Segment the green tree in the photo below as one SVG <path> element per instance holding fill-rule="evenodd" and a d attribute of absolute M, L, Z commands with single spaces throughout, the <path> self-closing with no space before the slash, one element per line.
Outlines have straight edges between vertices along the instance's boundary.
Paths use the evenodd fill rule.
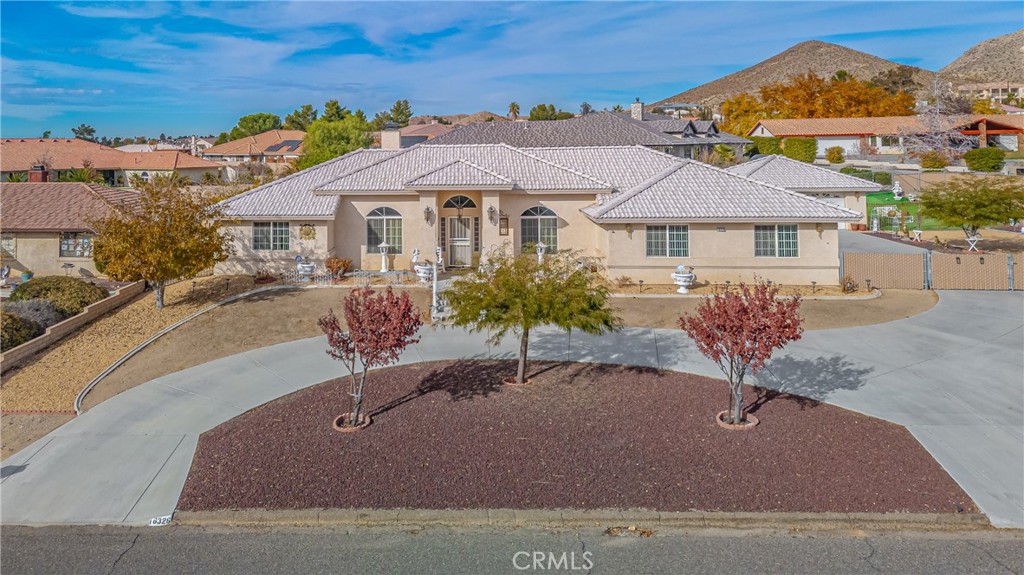
<path fill-rule="evenodd" d="M 318 111 L 310 104 L 305 104 L 286 116 L 284 126 L 287 129 L 305 131 L 311 123 L 317 119 Z"/>
<path fill-rule="evenodd" d="M 326 102 L 324 106 L 324 112 L 320 117 L 328 121 L 340 121 L 352 113 L 345 107 L 341 106 L 338 100 L 333 99 Z"/>
<path fill-rule="evenodd" d="M 585 115 L 593 111 L 593 107 L 588 103 L 583 101 L 580 105 L 580 115 Z"/>
<path fill-rule="evenodd" d="M 92 166 L 90 162 L 84 160 L 83 167 L 66 171 L 59 176 L 58 181 L 63 182 L 103 183 L 104 179 Z"/>
<path fill-rule="evenodd" d="M 998 177 L 964 176 L 931 186 L 920 196 L 924 215 L 949 226 L 960 226 L 967 237 L 974 237 L 981 227 L 1008 223 L 1011 219 L 1024 221 L 1024 182 L 1012 176 Z"/>
<path fill-rule="evenodd" d="M 557 110 L 553 104 L 539 104 L 530 109 L 529 120 L 533 121 L 542 120 L 557 120 L 566 119 L 574 117 L 573 113 Z"/>
<path fill-rule="evenodd" d="M 49 130 L 47 130 L 43 132 L 41 137 L 44 139 L 50 138 L 51 136 L 51 131 Z"/>
<path fill-rule="evenodd" d="M 298 160 L 296 167 L 301 170 L 319 164 L 360 148 L 366 148 L 373 142 L 369 134 L 371 128 L 365 121 L 361 121 L 353 114 L 340 121 L 329 121 L 322 119 L 314 121 L 307 130 L 303 143 L 303 154 Z"/>
<path fill-rule="evenodd" d="M 411 106 L 408 100 L 404 99 L 402 100 L 397 100 L 393 105 L 388 115 L 392 121 L 398 123 L 400 127 L 407 127 L 412 116 L 412 111 Z"/>
<path fill-rule="evenodd" d="M 520 341 L 519 359 L 516 382 L 521 384 L 525 381 L 529 336 L 532 329 L 545 325 L 554 325 L 564 330 L 577 329 L 590 334 L 598 334 L 620 328 L 621 323 L 608 305 L 608 289 L 597 272 L 589 265 L 582 264 L 580 252 L 562 251 L 540 257 L 532 253 L 515 254 L 509 243 L 489 253 L 485 263 L 472 273 L 455 280 L 444 293 L 452 308 L 452 323 L 475 331 L 489 331 L 491 343 L 497 343 L 510 333 L 518 334 Z"/>
<path fill-rule="evenodd" d="M 237 124 L 232 130 L 229 135 L 231 140 L 236 140 L 242 138 L 259 134 L 270 130 L 281 129 L 283 125 L 280 117 L 274 114 L 266 113 L 259 113 L 240 117 Z"/>
<path fill-rule="evenodd" d="M 154 287 L 157 309 L 163 309 L 165 287 L 169 281 L 179 278 L 191 277 L 225 259 L 231 253 L 230 238 L 220 232 L 220 221 L 224 214 L 213 198 L 181 191 L 182 180 L 176 173 L 169 176 L 157 175 L 149 182 L 134 181 L 132 185 L 140 191 L 138 206 L 123 206 L 107 217 L 90 222 L 96 233 L 94 244 L 94 261 L 114 281 L 130 281 L 145 280 Z"/>
<path fill-rule="evenodd" d="M 623 106 L 618 104 L 617 104 L 613 106 L 612 111 L 615 112 L 624 112 L 625 110 Z"/>
<path fill-rule="evenodd" d="M 6 180 L 8 182 L 27 182 L 28 178 L 27 172 L 12 172 L 7 175 Z"/>
<path fill-rule="evenodd" d="M 215 145 L 219 145 L 227 142 L 231 140 L 230 134 L 227 132 L 221 132 L 218 136 L 214 143 Z"/>
<path fill-rule="evenodd" d="M 1002 168 L 1005 158 L 1005 152 L 1001 149 L 993 147 L 986 147 L 971 150 L 965 153 L 963 158 L 968 168 L 973 171 L 984 172 L 997 172 Z"/>
<path fill-rule="evenodd" d="M 96 130 L 92 126 L 82 123 L 78 128 L 71 128 L 75 138 L 82 139 L 88 141 L 94 141 L 95 139 Z"/>
<path fill-rule="evenodd" d="M 368 122 L 370 126 L 373 131 L 379 131 L 383 130 L 384 126 L 387 122 L 392 121 L 389 112 L 377 112 L 372 121 Z"/>
<path fill-rule="evenodd" d="M 900 92 L 913 93 L 922 88 L 922 85 L 914 79 L 914 75 L 915 69 L 909 66 L 903 65 L 899 65 L 884 72 L 878 74 L 870 80 L 871 84 L 881 88 L 890 94 L 895 95 Z"/>
<path fill-rule="evenodd" d="M 509 104 L 508 110 L 509 116 L 513 119 L 517 119 L 519 115 L 520 111 L 520 105 L 514 101 Z"/>

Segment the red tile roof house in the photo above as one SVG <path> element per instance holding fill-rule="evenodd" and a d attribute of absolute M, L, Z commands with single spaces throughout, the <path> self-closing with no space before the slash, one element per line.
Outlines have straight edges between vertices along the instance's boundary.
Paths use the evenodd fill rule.
<path fill-rule="evenodd" d="M 827 148 L 837 146 L 842 147 L 847 158 L 857 158 L 868 155 L 890 155 L 899 156 L 904 154 L 904 135 L 927 129 L 920 116 L 893 116 L 889 117 L 858 118 L 774 119 L 761 120 L 748 132 L 747 137 L 811 137 L 816 139 L 818 144 L 817 157 L 825 158 Z M 949 126 L 958 128 L 962 135 L 976 139 L 978 148 L 990 146 L 1012 151 L 1022 150 L 1022 135 L 1024 131 L 1024 124 L 1019 117 L 1005 115 L 999 116 L 966 115 L 950 117 Z"/>
<path fill-rule="evenodd" d="M 235 164 L 246 162 L 254 162 L 276 164 L 284 164 L 302 155 L 302 143 L 306 132 L 299 130 L 271 130 L 266 132 L 217 145 L 200 152 L 201 157 L 209 160 Z"/>
<path fill-rule="evenodd" d="M 77 277 L 92 277 L 103 276 L 96 269 L 92 259 L 92 231 L 88 225 L 91 220 L 109 215 L 112 211 L 128 208 L 138 200 L 138 193 L 132 190 L 116 189 L 97 184 L 44 182 L 40 183 L 20 183 L 2 182 L 0 186 L 0 233 L 4 264 L 15 270 L 30 270 L 39 275 L 73 275 Z"/>
<path fill-rule="evenodd" d="M 200 183 L 207 172 L 215 176 L 223 176 L 224 165 L 176 151 L 161 151 L 128 153 L 80 139 L 5 138 L 0 141 L 0 175 L 5 181 L 11 173 L 27 173 L 29 181 L 42 182 L 57 181 L 64 172 L 82 168 L 87 164 L 100 173 L 108 185 L 125 186 L 133 174 L 147 180 L 157 175 L 167 175 L 174 172 Z"/>

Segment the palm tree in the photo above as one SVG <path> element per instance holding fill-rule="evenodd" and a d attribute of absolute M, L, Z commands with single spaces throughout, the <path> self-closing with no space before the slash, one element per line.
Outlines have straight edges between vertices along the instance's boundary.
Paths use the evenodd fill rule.
<path fill-rule="evenodd" d="M 516 102 L 512 101 L 509 105 L 508 110 L 509 114 L 513 119 L 517 119 L 520 112 L 520 105 Z"/>
<path fill-rule="evenodd" d="M 73 182 L 96 183 L 103 183 L 104 179 L 101 175 L 89 166 L 66 171 L 61 174 L 58 179 L 59 182 Z"/>
<path fill-rule="evenodd" d="M 613 112 L 623 112 L 624 110 L 623 106 L 616 104 L 612 109 Z"/>
<path fill-rule="evenodd" d="M 12 172 L 7 175 L 6 182 L 27 182 L 27 172 Z"/>

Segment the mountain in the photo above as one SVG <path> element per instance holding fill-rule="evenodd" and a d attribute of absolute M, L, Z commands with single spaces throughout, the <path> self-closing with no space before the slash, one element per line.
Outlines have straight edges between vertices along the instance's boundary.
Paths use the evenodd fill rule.
<path fill-rule="evenodd" d="M 662 100 L 652 106 L 670 103 L 695 103 L 718 107 L 726 98 L 745 92 L 755 93 L 764 84 L 787 81 L 790 77 L 810 71 L 824 78 L 829 78 L 839 70 L 845 70 L 860 80 L 869 80 L 878 74 L 897 67 L 897 63 L 855 50 L 834 44 L 818 41 L 805 41 L 752 66 Z M 924 86 L 930 86 L 935 73 L 915 67 L 914 80 Z"/>
<path fill-rule="evenodd" d="M 967 50 L 964 54 L 942 69 L 939 73 L 943 78 L 956 82 L 979 82 L 1024 83 L 1024 29 L 982 42 Z"/>

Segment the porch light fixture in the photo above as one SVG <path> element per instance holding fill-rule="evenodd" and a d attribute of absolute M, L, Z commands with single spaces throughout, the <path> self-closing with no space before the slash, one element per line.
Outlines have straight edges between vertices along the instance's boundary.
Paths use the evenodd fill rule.
<path fill-rule="evenodd" d="M 633 228 L 632 224 L 626 224 L 625 226 L 625 230 L 629 239 L 632 239 L 633 229 Z"/>
<path fill-rule="evenodd" d="M 820 235 L 823 231 L 823 225 L 820 223 L 816 223 L 815 226 L 815 231 Z"/>
<path fill-rule="evenodd" d="M 424 210 L 424 213 L 425 221 L 430 222 L 433 211 L 432 207 L 428 206 L 425 206 L 423 212 Z"/>
<path fill-rule="evenodd" d="M 867 288 L 867 291 L 870 292 L 871 290 L 871 279 L 865 279 L 865 283 Z"/>
<path fill-rule="evenodd" d="M 497 211 L 495 207 L 492 205 L 487 208 L 488 219 L 493 223 L 495 220 L 495 216 Z"/>
<path fill-rule="evenodd" d="M 378 245 L 379 250 L 381 255 L 381 273 L 385 273 L 388 272 L 388 266 L 387 257 L 388 251 L 391 246 L 385 241 Z"/>

